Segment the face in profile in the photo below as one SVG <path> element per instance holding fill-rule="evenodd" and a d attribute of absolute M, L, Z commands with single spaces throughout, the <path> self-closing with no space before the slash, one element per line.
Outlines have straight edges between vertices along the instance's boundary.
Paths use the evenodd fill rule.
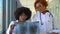
<path fill-rule="evenodd" d="M 26 21 L 27 17 L 23 12 L 19 17 L 19 21 L 23 22 Z"/>
<path fill-rule="evenodd" d="M 36 4 L 36 11 L 44 12 L 46 9 L 45 5 L 44 7 L 40 2 Z"/>

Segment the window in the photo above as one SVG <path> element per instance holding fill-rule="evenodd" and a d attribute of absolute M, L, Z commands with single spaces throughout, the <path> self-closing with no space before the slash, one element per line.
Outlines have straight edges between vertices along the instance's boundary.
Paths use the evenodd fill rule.
<path fill-rule="evenodd" d="M 3 13 L 2 8 L 2 0 L 0 0 L 0 34 L 2 34 L 2 25 L 3 27 L 2 23 L 3 25 L 2 20 L 2 11 Z"/>

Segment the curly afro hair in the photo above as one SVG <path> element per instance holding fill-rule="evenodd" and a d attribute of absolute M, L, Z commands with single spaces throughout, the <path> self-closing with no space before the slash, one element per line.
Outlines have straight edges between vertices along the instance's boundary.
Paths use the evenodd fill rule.
<path fill-rule="evenodd" d="M 20 7 L 19 9 L 18 7 L 14 13 L 15 19 L 18 20 L 19 20 L 19 16 L 23 13 L 27 16 L 26 20 L 30 19 L 31 15 L 31 12 L 29 8 L 25 7 Z"/>

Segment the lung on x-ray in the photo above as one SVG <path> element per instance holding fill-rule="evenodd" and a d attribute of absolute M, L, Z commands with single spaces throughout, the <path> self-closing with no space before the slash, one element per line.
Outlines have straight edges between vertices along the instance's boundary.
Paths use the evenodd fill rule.
<path fill-rule="evenodd" d="M 17 26 L 17 33 L 20 34 L 39 34 L 40 33 L 39 22 L 38 21 L 36 22 L 26 22 L 22 24 L 19 25 L 19 29 Z M 19 32 L 19 30 L 20 30 L 20 31 Z"/>

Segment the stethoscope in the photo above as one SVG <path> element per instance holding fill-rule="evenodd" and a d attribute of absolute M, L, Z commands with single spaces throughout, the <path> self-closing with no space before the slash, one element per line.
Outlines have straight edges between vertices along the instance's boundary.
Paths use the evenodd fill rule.
<path fill-rule="evenodd" d="M 53 20 L 53 14 L 52 16 L 51 12 L 49 12 L 47 9 L 46 11 L 50 13 L 49 17 L 51 16 Z M 43 25 L 42 18 L 41 19 L 41 14 L 40 12 L 40 17 L 41 25 Z M 52 29 L 54 29 L 54 21 L 52 21 Z"/>

